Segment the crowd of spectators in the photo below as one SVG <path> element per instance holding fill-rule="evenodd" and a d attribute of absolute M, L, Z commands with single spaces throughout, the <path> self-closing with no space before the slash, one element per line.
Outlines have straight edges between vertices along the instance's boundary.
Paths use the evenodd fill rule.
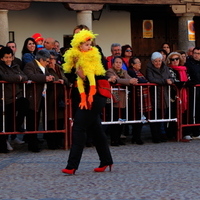
<path fill-rule="evenodd" d="M 68 87 L 72 86 L 72 78 L 69 73 L 65 75 L 62 67 L 63 61 L 63 55 L 68 48 L 60 47 L 59 42 L 53 38 L 43 38 L 38 32 L 32 36 L 27 38 L 24 42 L 21 59 L 14 57 L 17 50 L 16 42 L 10 41 L 4 46 L 0 44 L 0 74 L 1 80 L 10 82 L 10 84 L 6 84 L 5 93 L 5 132 L 17 131 L 21 132 L 38 130 L 40 120 L 40 116 L 45 103 L 44 98 L 46 93 L 48 96 L 47 103 L 48 107 L 55 107 L 53 85 L 47 83 L 58 81 Z M 182 111 L 183 121 L 186 121 L 187 116 L 187 110 L 193 106 L 192 102 L 193 92 L 185 88 L 200 83 L 200 48 L 196 47 L 189 47 L 187 53 L 181 50 L 171 51 L 169 43 L 163 43 L 160 49 L 154 50 L 150 56 L 145 75 L 141 71 L 142 64 L 140 58 L 134 56 L 134 47 L 128 44 L 121 46 L 118 42 L 111 44 L 111 55 L 107 57 L 104 56 L 102 50 L 98 45 L 94 44 L 100 51 L 103 65 L 106 70 L 107 77 L 115 77 L 113 85 L 119 84 L 122 86 L 118 94 L 114 94 L 112 98 L 120 98 L 113 103 L 114 120 L 118 120 L 118 113 L 120 109 L 121 117 L 125 118 L 125 102 L 126 98 L 123 86 L 127 86 L 136 85 L 140 83 L 146 84 L 151 83 L 155 83 L 164 87 L 164 96 L 161 100 L 161 91 L 158 87 L 158 97 L 156 100 L 152 94 L 151 98 L 149 87 L 143 85 L 142 94 L 137 88 L 136 93 L 137 98 L 133 100 L 130 91 L 129 102 L 136 101 L 137 107 L 136 119 L 141 119 L 141 110 L 146 117 L 146 113 L 151 112 L 151 115 L 155 115 L 154 108 L 157 103 L 158 117 L 161 112 L 158 110 L 164 108 L 164 118 L 169 108 L 169 98 L 168 85 L 174 84 L 180 89 L 182 89 L 181 97 L 182 101 Z M 124 145 L 125 143 L 121 136 L 124 130 L 131 129 L 132 138 L 131 142 L 140 145 L 144 144 L 141 138 L 142 123 L 133 123 L 135 124 L 123 126 L 118 124 L 109 125 L 105 132 L 110 135 L 110 141 L 112 146 Z M 10 135 L 0 135 L 0 152 L 7 153 L 13 149 L 9 141 L 19 144 L 28 143 L 28 150 L 35 152 L 40 152 L 40 141 L 37 137 L 37 134 L 26 134 L 22 141 L 14 134 Z M 150 124 L 152 138 L 152 142 L 157 143 L 163 142 L 175 138 L 177 128 L 176 123 L 156 122 Z M 64 109 L 58 109 L 56 121 L 58 122 L 54 123 L 55 109 L 49 110 L 47 118 L 47 130 L 59 129 L 63 129 Z M 44 137 L 47 141 L 48 149 L 57 149 L 62 147 L 63 134 L 48 133 Z M 188 128 L 184 128 L 183 135 L 184 140 L 200 139 L 199 126 Z M 26 89 L 26 98 L 23 97 L 20 83 L 28 80 L 36 82 L 36 86 L 28 85 Z M 171 93 L 172 101 L 172 116 L 176 116 L 176 99 L 176 94 L 172 89 Z M 59 101 L 63 96 L 63 87 L 57 86 L 56 99 Z M 196 104 L 196 123 L 200 122 L 199 116 L 200 108 L 199 104 Z M 1 131 L 3 131 L 3 118 L 2 101 L 1 104 Z M 74 30 L 88 29 L 83 24 Z M 200 98 L 199 87 L 196 94 L 197 102 Z M 16 83 L 16 88 L 13 93 L 12 83 Z M 26 131 L 24 128 L 23 123 L 26 116 Z M 141 104 L 140 99 L 141 94 L 143 100 L 142 104 L 143 108 L 140 107 Z M 15 105 L 13 109 L 13 94 L 15 97 Z M 73 107 L 77 107 L 77 103 L 72 101 Z M 160 107 L 161 101 L 164 106 Z M 73 116 L 75 113 L 75 109 L 73 109 Z M 107 119 L 111 118 L 108 114 Z M 109 102 L 106 104 L 110 106 Z"/>

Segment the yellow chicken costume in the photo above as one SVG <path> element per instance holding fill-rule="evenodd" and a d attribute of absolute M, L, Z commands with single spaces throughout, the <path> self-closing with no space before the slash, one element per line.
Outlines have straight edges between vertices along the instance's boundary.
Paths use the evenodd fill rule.
<path fill-rule="evenodd" d="M 73 67 L 77 69 L 81 68 L 85 76 L 88 78 L 90 87 L 88 98 L 85 92 L 83 79 L 78 76 L 77 79 L 77 86 L 81 97 L 81 101 L 79 105 L 79 106 L 82 110 L 83 108 L 88 109 L 88 103 L 91 107 L 91 105 L 93 101 L 93 95 L 95 95 L 96 91 L 96 84 L 95 75 L 99 76 L 102 75 L 104 76 L 106 71 L 105 70 L 101 62 L 101 56 L 97 48 L 96 47 L 92 47 L 89 51 L 85 52 L 81 51 L 79 47 L 80 45 L 81 44 L 90 40 L 92 41 L 96 36 L 98 34 L 95 34 L 91 31 L 82 29 L 79 33 L 75 34 L 71 42 L 71 46 L 73 47 L 66 51 L 64 55 L 64 59 L 65 63 L 63 64 L 63 68 L 66 73 L 70 73 Z"/>

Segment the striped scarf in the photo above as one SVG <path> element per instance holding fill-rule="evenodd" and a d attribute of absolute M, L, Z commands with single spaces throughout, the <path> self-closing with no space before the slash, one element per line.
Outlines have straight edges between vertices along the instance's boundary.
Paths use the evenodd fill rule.
<path fill-rule="evenodd" d="M 144 86 L 142 86 L 142 92 L 143 108 L 143 112 L 147 112 L 152 110 L 151 100 L 149 88 Z M 141 113 L 141 103 L 140 99 L 141 95 L 140 93 L 140 89 L 138 86 L 137 90 L 137 94 L 139 110 Z M 133 69 L 135 72 L 137 77 L 145 80 L 148 81 L 144 76 L 139 70 L 135 70 L 133 67 Z"/>

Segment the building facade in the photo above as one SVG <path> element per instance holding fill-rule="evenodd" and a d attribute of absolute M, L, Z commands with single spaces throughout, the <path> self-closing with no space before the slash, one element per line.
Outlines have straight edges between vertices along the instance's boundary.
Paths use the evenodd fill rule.
<path fill-rule="evenodd" d="M 122 45 L 127 44 L 132 45 L 134 55 L 139 56 L 142 60 L 146 61 L 152 52 L 160 48 L 163 42 L 168 42 L 171 46 L 172 50 L 186 50 L 190 46 L 194 46 L 200 44 L 199 33 L 199 29 L 200 0 L 138 0 L 97 0 L 93 1 L 85 0 L 34 0 L 4 0 L 0 2 L 0 44 L 4 44 L 11 39 L 16 41 L 18 49 L 17 56 L 20 57 L 24 40 L 35 33 L 40 33 L 45 37 L 55 37 L 63 47 L 67 39 L 71 37 L 74 27 L 78 24 L 85 24 L 91 28 L 94 32 L 99 34 L 96 42 L 102 47 L 103 51 L 106 56 L 110 56 L 110 45 L 116 42 Z M 189 40 L 188 22 L 193 20 L 192 33 L 195 26 L 195 40 Z M 92 17 L 98 13 L 96 20 Z"/>

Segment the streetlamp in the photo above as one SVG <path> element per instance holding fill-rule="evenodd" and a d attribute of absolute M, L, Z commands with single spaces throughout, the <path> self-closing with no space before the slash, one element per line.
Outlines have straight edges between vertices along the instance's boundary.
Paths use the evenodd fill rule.
<path fill-rule="evenodd" d="M 103 10 L 98 10 L 100 11 L 92 11 L 92 18 L 93 22 L 94 20 L 98 20 L 99 21 L 101 17 L 102 13 Z"/>

